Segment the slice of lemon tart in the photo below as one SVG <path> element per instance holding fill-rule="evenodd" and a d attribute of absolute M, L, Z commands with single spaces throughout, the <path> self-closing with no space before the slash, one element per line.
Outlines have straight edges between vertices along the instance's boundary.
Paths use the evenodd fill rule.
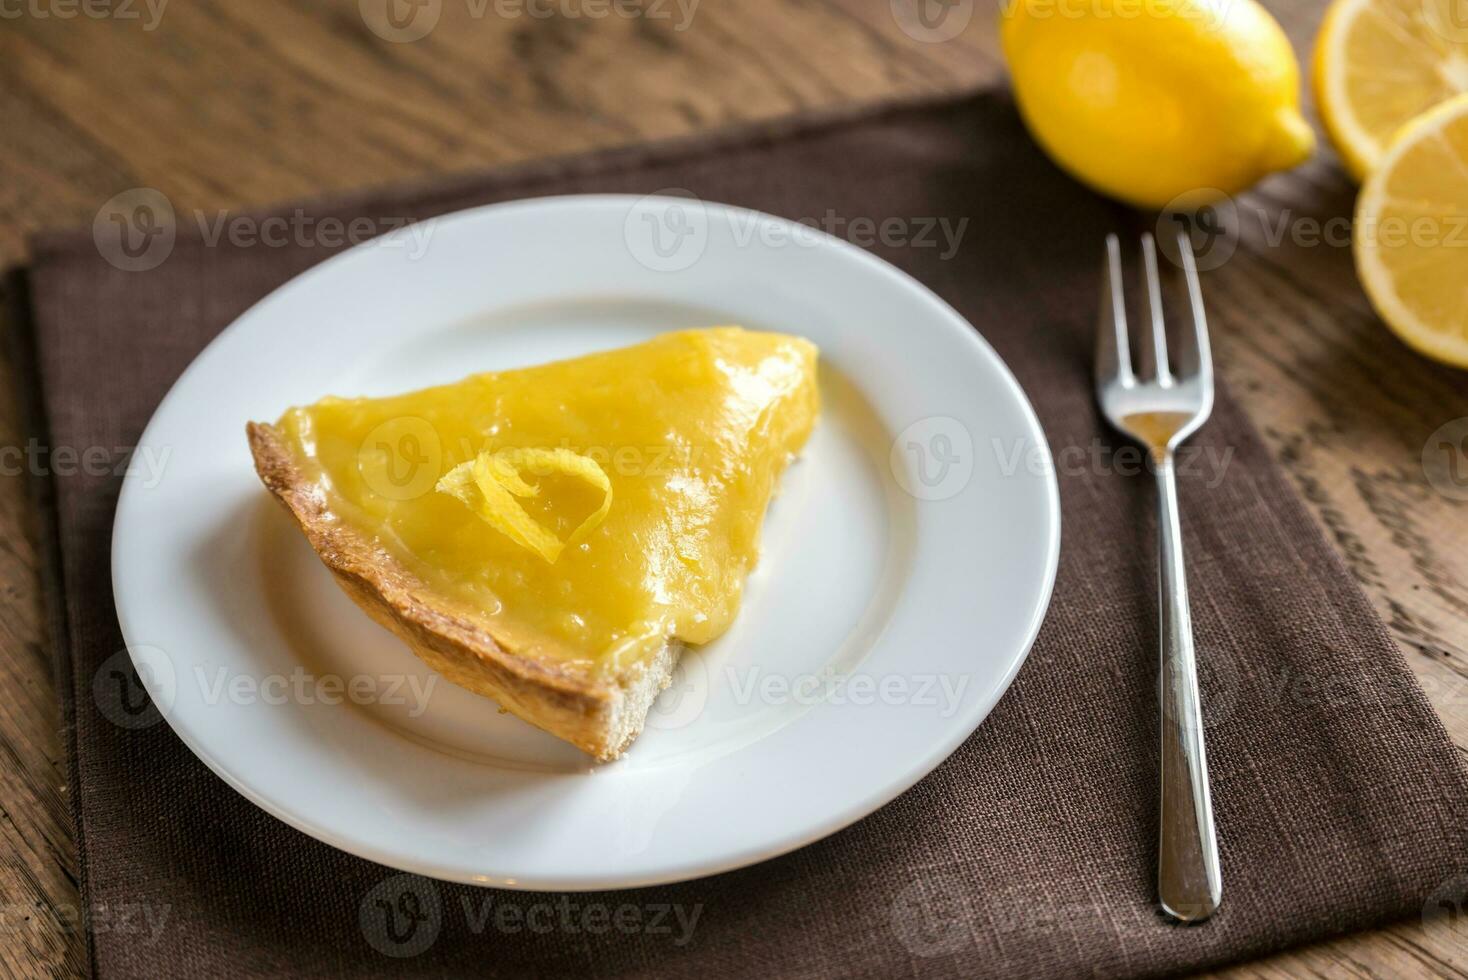
<path fill-rule="evenodd" d="M 251 422 L 247 429 L 257 471 L 267 488 L 285 505 L 346 593 L 443 676 L 602 760 L 617 758 L 640 733 L 653 699 L 668 683 L 684 644 L 704 644 L 726 631 L 738 611 L 745 577 L 757 560 L 760 527 L 781 471 L 805 443 L 819 411 L 815 346 L 794 336 L 722 327 L 667 333 L 643 344 L 531 368 L 474 375 L 457 383 L 387 398 L 329 398 L 287 411 L 274 425 Z"/>

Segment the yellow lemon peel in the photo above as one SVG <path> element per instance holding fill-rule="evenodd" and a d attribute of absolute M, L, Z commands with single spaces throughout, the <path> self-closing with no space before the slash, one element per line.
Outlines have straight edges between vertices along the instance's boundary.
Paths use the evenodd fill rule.
<path fill-rule="evenodd" d="M 1299 110 L 1299 69 L 1291 43 L 1277 21 L 1255 0 L 1096 0 L 1077 4 L 1058 0 L 1004 0 L 1000 36 L 1019 113 L 1043 149 L 1065 169 L 1094 188 L 1132 204 L 1149 208 L 1190 208 L 1189 198 L 1229 196 L 1251 186 L 1268 172 L 1290 168 L 1311 156 L 1314 134 Z M 1396 84 L 1396 74 L 1375 83 L 1384 92 Z M 1405 10 L 1414 0 L 1351 0 L 1366 3 L 1400 2 Z"/>
<path fill-rule="evenodd" d="M 452 468 L 439 480 L 436 489 L 461 501 L 477 515 L 519 545 L 537 554 L 548 563 L 555 563 L 564 549 L 584 541 L 602 522 L 610 510 L 613 495 L 611 482 L 595 459 L 563 448 L 511 448 L 480 453 L 477 457 Z M 583 520 L 564 542 L 529 515 L 517 499 L 538 496 L 539 488 L 526 482 L 522 474 L 526 469 L 538 476 L 555 474 L 583 480 L 603 492 L 602 504 Z"/>

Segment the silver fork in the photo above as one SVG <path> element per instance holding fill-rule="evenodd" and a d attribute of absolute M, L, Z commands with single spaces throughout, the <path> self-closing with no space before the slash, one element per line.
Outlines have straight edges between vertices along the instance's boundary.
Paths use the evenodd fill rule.
<path fill-rule="evenodd" d="M 1174 450 L 1209 417 L 1213 400 L 1212 365 L 1204 310 L 1190 239 L 1180 231 L 1178 241 L 1190 308 L 1190 323 L 1177 333 L 1174 371 L 1169 366 L 1155 244 L 1150 233 L 1141 238 L 1150 324 L 1150 343 L 1140 343 L 1138 370 L 1133 372 L 1128 334 L 1119 243 L 1115 234 L 1107 237 L 1096 363 L 1096 391 L 1102 411 L 1113 426 L 1142 445 L 1149 452 L 1158 482 L 1161 762 L 1161 805 L 1158 852 L 1158 895 L 1165 913 L 1183 922 L 1201 922 L 1213 914 L 1221 902 L 1222 885 L 1211 804 L 1177 500 Z"/>

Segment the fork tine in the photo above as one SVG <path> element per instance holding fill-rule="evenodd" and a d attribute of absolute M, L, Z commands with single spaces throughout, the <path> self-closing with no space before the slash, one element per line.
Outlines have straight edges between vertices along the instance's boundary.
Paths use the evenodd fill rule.
<path fill-rule="evenodd" d="M 1180 375 L 1186 377 L 1198 375 L 1207 383 L 1211 383 L 1212 370 L 1211 353 L 1206 318 L 1195 260 L 1188 234 L 1180 229 L 1178 233 L 1178 246 L 1185 277 L 1190 310 L 1191 330 L 1179 331 L 1176 356 Z"/>
<path fill-rule="evenodd" d="M 1133 383 L 1126 319 L 1119 240 L 1115 234 L 1109 234 L 1106 239 L 1107 260 L 1103 275 L 1097 339 L 1096 378 L 1099 385 L 1119 380 L 1125 386 Z"/>
<path fill-rule="evenodd" d="M 1155 377 L 1156 381 L 1164 386 L 1170 384 L 1171 376 L 1168 365 L 1168 352 L 1155 244 L 1152 233 L 1144 233 L 1141 239 L 1146 288 L 1151 324 L 1151 344 L 1150 357 L 1142 356 L 1140 372 L 1144 377 Z M 1143 344 L 1143 351 L 1147 353 L 1147 345 Z"/>

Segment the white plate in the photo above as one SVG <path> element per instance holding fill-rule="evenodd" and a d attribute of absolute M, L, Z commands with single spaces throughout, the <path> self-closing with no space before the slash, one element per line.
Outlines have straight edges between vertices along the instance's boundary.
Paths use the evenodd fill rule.
<path fill-rule="evenodd" d="M 113 574 L 118 615 L 135 665 L 166 720 L 211 769 L 267 812 L 334 846 L 387 865 L 448 880 L 546 890 L 628 887 L 704 876 L 778 855 L 835 832 L 891 800 L 941 762 L 985 718 L 1022 663 L 1047 606 L 1058 560 L 1059 501 L 1045 440 L 1028 402 L 1002 362 L 960 315 L 911 278 L 854 246 L 779 218 L 677 198 L 586 196 L 534 200 L 470 210 L 421 226 L 419 239 L 368 242 L 317 266 L 263 300 L 218 337 L 180 378 L 147 427 L 138 454 L 161 464 L 161 478 L 139 465 L 124 484 L 114 529 Z M 820 345 L 824 414 L 802 460 L 788 471 L 764 528 L 764 553 L 735 626 L 717 642 L 692 653 L 626 759 L 604 766 L 437 677 L 344 597 L 253 473 L 242 425 L 331 393 L 377 395 L 636 342 L 672 328 L 730 323 L 802 334 Z"/>

